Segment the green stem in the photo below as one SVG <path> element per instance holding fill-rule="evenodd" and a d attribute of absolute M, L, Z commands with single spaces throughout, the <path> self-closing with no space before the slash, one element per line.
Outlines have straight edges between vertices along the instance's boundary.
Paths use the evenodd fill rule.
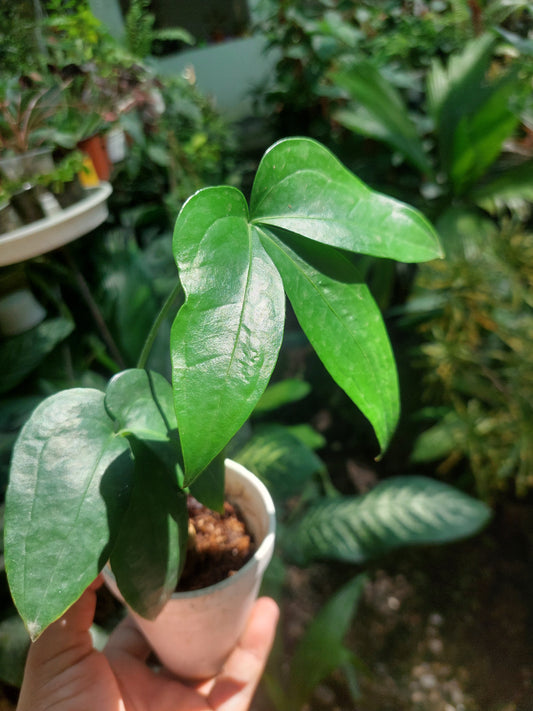
<path fill-rule="evenodd" d="M 182 296 L 183 294 L 181 284 L 178 280 L 176 285 L 170 293 L 162 307 L 149 332 L 138 360 L 137 368 L 145 368 L 148 359 L 160 327 L 162 323 L 167 316 L 171 308 L 177 300 L 178 295 Z"/>

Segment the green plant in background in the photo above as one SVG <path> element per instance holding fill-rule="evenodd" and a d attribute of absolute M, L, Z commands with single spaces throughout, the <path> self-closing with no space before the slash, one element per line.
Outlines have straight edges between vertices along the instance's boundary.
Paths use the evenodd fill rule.
<path fill-rule="evenodd" d="M 266 387 L 277 358 L 284 326 L 284 294 L 286 290 L 301 324 L 326 367 L 372 423 L 382 450 L 387 446 L 398 418 L 398 389 L 392 353 L 378 308 L 343 251 L 349 250 L 414 261 L 431 259 L 441 253 L 437 238 L 429 223 L 415 210 L 384 196 L 373 193 L 321 146 L 307 139 L 290 139 L 276 144 L 266 153 L 256 175 L 249 209 L 239 190 L 227 187 L 201 189 L 185 204 L 175 225 L 174 252 L 185 297 L 171 330 L 172 386 L 160 375 L 143 370 L 148 351 L 143 351 L 138 368 L 124 371 L 111 380 L 104 392 L 92 388 L 64 390 L 42 402 L 25 425 L 15 448 L 6 502 L 5 555 L 7 572 L 15 602 L 33 638 L 75 601 L 109 558 L 124 598 L 142 615 L 154 617 L 174 589 L 181 568 L 187 528 L 185 490 L 189 488 L 211 507 L 219 507 L 223 490 L 219 454 L 247 419 Z M 76 555 L 63 556 L 65 543 L 77 534 L 86 542 Z M 132 561 L 129 554 L 133 539 L 142 545 Z M 153 539 L 155 529 L 161 531 L 168 544 Z M 54 510 L 54 533 L 49 530 L 49 511 Z M 152 472 L 148 481 L 141 472 Z M 148 571 L 139 563 L 146 559 Z"/>
<path fill-rule="evenodd" d="M 274 113 L 281 131 L 294 130 L 343 146 L 344 152 L 349 147 L 334 117 L 334 111 L 344 105 L 344 92 L 329 76 L 330 71 L 346 62 L 355 65 L 368 62 L 385 72 L 394 85 L 409 93 L 410 104 L 420 101 L 423 78 L 435 58 L 444 59 L 462 48 L 465 43 L 495 25 L 505 24 L 505 29 L 523 34 L 527 30 L 528 3 L 494 1 L 483 5 L 465 0 L 451 2 L 433 1 L 421 4 L 410 2 L 400 5 L 394 0 L 354 3 L 341 0 L 317 0 L 303 5 L 293 0 L 264 0 L 255 8 L 256 26 L 267 38 L 269 50 L 276 59 L 274 79 L 260 97 Z"/>
<path fill-rule="evenodd" d="M 297 711 L 308 701 L 316 685 L 338 668 L 343 672 L 355 702 L 358 695 L 357 677 L 365 671 L 364 664 L 345 646 L 344 641 L 364 587 L 365 577 L 359 570 L 365 563 L 400 547 L 425 544 L 438 544 L 465 538 L 482 528 L 490 516 L 488 507 L 445 484 L 419 476 L 402 476 L 383 481 L 367 494 L 346 496 L 337 491 L 330 479 L 325 464 L 316 453 L 326 442 L 307 424 L 287 426 L 281 423 L 280 411 L 309 395 L 310 386 L 302 380 L 285 379 L 269 386 L 253 411 L 251 420 L 230 444 L 228 454 L 255 473 L 265 482 L 275 498 L 279 533 L 278 556 L 267 579 L 267 592 L 276 597 L 284 614 L 283 582 L 288 564 L 306 567 L 319 561 L 350 569 L 356 566 L 357 574 L 331 596 L 324 607 L 310 624 L 290 655 L 284 647 L 282 625 L 265 680 L 265 687 L 275 708 L 281 711 Z"/>
<path fill-rule="evenodd" d="M 167 40 L 178 41 L 190 45 L 194 44 L 194 39 L 189 32 L 182 28 L 154 29 L 155 15 L 149 11 L 150 5 L 150 0 L 131 0 L 125 19 L 125 45 L 132 54 L 144 58 L 151 54 L 153 43 L 158 40 Z"/>
<path fill-rule="evenodd" d="M 504 493 L 523 495 L 533 487 L 532 402 L 533 277 L 531 268 L 533 253 L 533 237 L 530 230 L 518 223 L 506 223 L 499 229 L 485 217 L 456 209 L 438 224 L 448 253 L 445 261 L 425 266 L 419 271 L 411 301 L 407 306 L 408 323 L 414 318 L 422 338 L 417 365 L 425 372 L 425 402 L 444 409 L 439 413 L 427 412 L 427 421 L 436 423 L 420 435 L 413 448 L 413 462 L 438 462 L 443 476 L 460 472 L 466 463 L 474 478 L 478 494 L 487 500 L 496 500 Z"/>
<path fill-rule="evenodd" d="M 455 200 L 485 207 L 498 200 L 510 205 L 513 200 L 530 198 L 533 181 L 533 162 L 509 148 L 509 140 L 518 136 L 521 122 L 530 98 L 531 67 L 527 56 L 520 60 L 498 62 L 495 53 L 498 42 L 495 35 L 485 34 L 468 43 L 462 51 L 453 54 L 445 65 L 438 59 L 434 60 L 428 73 L 426 90 L 427 114 L 419 113 L 413 116 L 404 97 L 373 63 L 361 63 L 334 71 L 332 81 L 345 88 L 354 104 L 335 113 L 335 119 L 351 130 L 383 142 L 421 173 L 420 189 L 432 214 L 440 214 Z"/>
<path fill-rule="evenodd" d="M 160 221 L 167 229 L 171 228 L 180 206 L 191 193 L 207 184 L 226 180 L 233 167 L 235 148 L 233 137 L 228 124 L 215 108 L 210 100 L 200 92 L 196 86 L 184 77 L 177 76 L 158 81 L 153 93 L 149 93 L 144 106 L 121 117 L 120 124 L 133 140 L 127 159 L 118 167 L 114 177 L 115 197 L 117 205 L 124 209 L 132 205 L 143 205 L 142 213 L 149 210 L 154 219 L 158 208 Z M 144 221 L 139 215 L 134 219 Z"/>

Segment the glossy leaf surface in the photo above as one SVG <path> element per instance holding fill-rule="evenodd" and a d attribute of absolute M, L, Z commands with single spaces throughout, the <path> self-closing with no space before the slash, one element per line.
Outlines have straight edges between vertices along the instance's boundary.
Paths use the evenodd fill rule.
<path fill-rule="evenodd" d="M 437 235 L 428 221 L 415 209 L 389 197 L 373 191 L 346 168 L 321 144 L 307 138 L 284 139 L 268 149 L 260 164 L 253 186 L 250 211 L 253 223 L 282 228 L 319 242 L 354 252 L 392 258 L 405 262 L 421 262 L 442 256 Z"/>
<path fill-rule="evenodd" d="M 280 277 L 248 222 L 247 205 L 241 193 L 233 188 L 207 188 L 194 195 L 184 206 L 177 220 L 174 236 L 174 251 L 186 300 L 172 325 L 171 348 L 175 405 L 183 452 L 187 483 L 191 482 L 221 450 L 247 419 L 267 385 L 278 356 L 284 326 L 284 294 Z"/>
<path fill-rule="evenodd" d="M 374 428 L 382 449 L 385 449 L 395 428 L 399 412 L 399 392 L 394 358 L 380 312 L 368 288 L 360 279 L 356 269 L 341 253 L 325 246 L 285 234 L 280 236 L 265 230 L 262 234 L 263 243 L 282 275 L 285 288 L 299 322 L 321 360 L 332 376 L 370 421 Z"/>
<path fill-rule="evenodd" d="M 177 425 L 173 402 L 172 388 L 169 382 L 160 374 L 140 369 L 130 369 L 120 373 L 110 381 L 106 390 L 105 403 L 108 414 L 117 424 L 118 434 L 130 438 L 142 441 L 167 469 L 172 472 L 179 485 L 183 487 L 183 474 L 180 464 L 181 456 Z"/>
<path fill-rule="evenodd" d="M 144 442 L 131 438 L 131 444 L 135 459 L 135 474 L 129 505 L 122 522 L 121 528 L 110 558 L 111 566 L 121 593 L 130 606 L 143 617 L 153 620 L 174 592 L 185 557 L 187 538 L 188 517 L 185 493 L 179 489 L 171 471 L 155 458 Z"/>
<path fill-rule="evenodd" d="M 104 409 L 104 395 L 100 391 L 80 388 L 60 392 L 41 403 L 24 427 L 14 449 L 10 480 L 6 496 L 5 561 L 11 591 L 16 605 L 33 639 L 72 604 L 99 573 L 107 559 L 129 497 L 132 467 L 127 440 L 115 435 L 112 422 Z"/>
<path fill-rule="evenodd" d="M 477 532 L 489 521 L 491 513 L 488 506 L 439 481 L 415 476 L 409 477 L 396 477 L 382 482 L 366 495 L 358 497 L 341 497 L 320 502 L 313 506 L 294 524 L 287 530 L 285 538 L 288 554 L 298 563 L 304 565 L 315 559 L 330 559 L 355 563 L 360 563 L 404 545 L 443 543 L 465 538 Z"/>

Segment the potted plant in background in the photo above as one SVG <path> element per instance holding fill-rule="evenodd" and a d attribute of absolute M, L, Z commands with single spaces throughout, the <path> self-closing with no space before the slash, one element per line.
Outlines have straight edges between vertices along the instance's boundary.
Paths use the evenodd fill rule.
<path fill-rule="evenodd" d="M 180 279 L 150 333 L 137 367 L 114 376 L 104 391 L 81 387 L 54 394 L 39 405 L 23 428 L 15 447 L 6 499 L 5 563 L 13 598 L 33 640 L 83 593 L 109 560 L 121 596 L 136 613 L 146 619 L 165 619 L 161 612 L 174 593 L 184 564 L 188 528 L 187 493 L 212 509 L 222 509 L 224 494 L 223 450 L 246 421 L 267 386 L 278 357 L 284 329 L 285 291 L 302 327 L 325 367 L 373 425 L 382 452 L 387 447 L 399 415 L 398 385 L 394 359 L 380 312 L 348 254 L 361 253 L 416 263 L 442 256 L 437 235 L 424 217 L 411 207 L 370 190 L 324 147 L 307 138 L 281 140 L 267 151 L 257 170 L 249 207 L 241 191 L 231 187 L 206 188 L 194 194 L 182 208 L 175 227 L 173 248 Z M 173 307 L 180 292 L 186 297 L 173 322 L 170 339 L 172 383 L 145 368 L 158 326 Z M 179 660 L 165 658 L 165 663 L 178 672 Z M 186 675 L 202 676 L 198 666 Z M 235 642 L 241 630 L 233 624 Z"/>

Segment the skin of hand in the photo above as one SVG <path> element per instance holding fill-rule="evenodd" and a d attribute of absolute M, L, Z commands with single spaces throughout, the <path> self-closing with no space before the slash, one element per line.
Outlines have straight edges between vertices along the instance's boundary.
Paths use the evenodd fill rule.
<path fill-rule="evenodd" d="M 17 711 L 244 711 L 248 709 L 272 645 L 279 613 L 276 603 L 269 598 L 260 598 L 255 604 L 240 642 L 227 661 L 221 672 L 213 679 L 200 683 L 187 683 L 170 676 L 167 672 L 150 668 L 146 663 L 150 650 L 145 640 L 129 616 L 122 621 L 113 632 L 103 653 L 94 649 L 89 629 L 93 621 L 96 604 L 96 590 L 102 582 L 97 579 L 59 620 L 48 627 L 30 649 L 26 665 Z"/>

